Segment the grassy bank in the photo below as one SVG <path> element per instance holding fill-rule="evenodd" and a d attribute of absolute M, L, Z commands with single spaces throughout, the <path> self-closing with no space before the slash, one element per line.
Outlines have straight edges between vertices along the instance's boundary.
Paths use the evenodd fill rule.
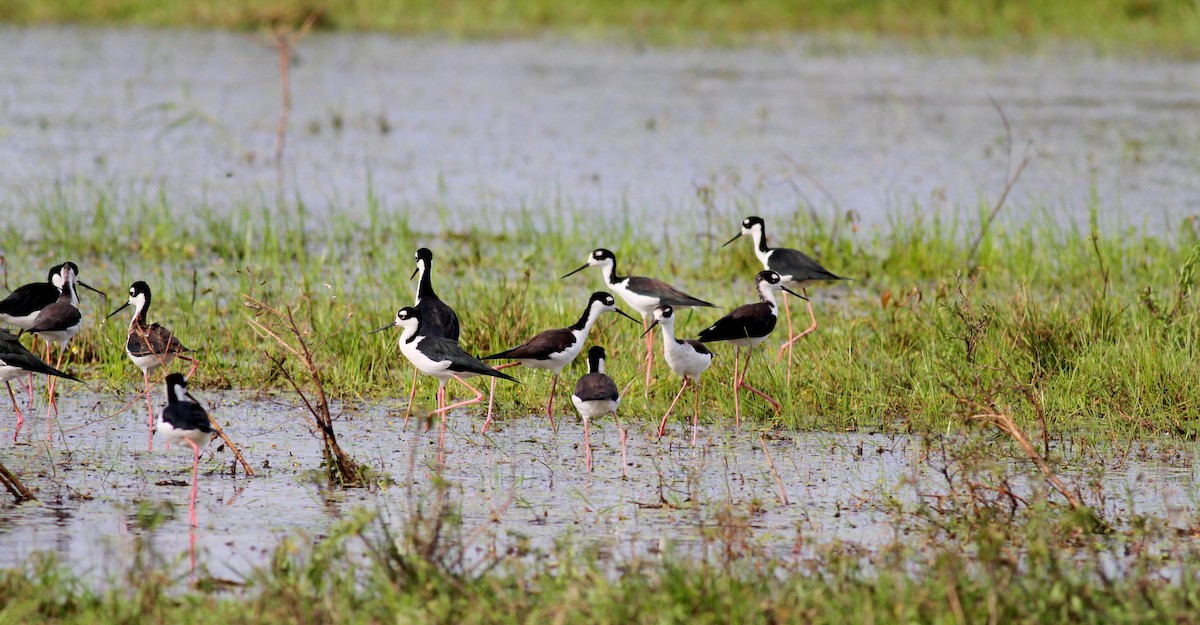
<path fill-rule="evenodd" d="M 20 24 L 70 23 L 254 29 L 269 25 L 298 25 L 318 6 L 321 11 L 318 26 L 338 30 L 370 30 L 412 34 L 445 34 L 464 37 L 500 37 L 527 36 L 552 31 L 592 37 L 622 33 L 633 38 L 663 43 L 735 42 L 752 36 L 844 32 L 926 39 L 951 38 L 992 40 L 1007 45 L 1061 39 L 1086 41 L 1104 48 L 1147 49 L 1190 55 L 1200 53 L 1200 7 L 1180 0 L 1071 0 L 1049 3 L 1032 0 L 986 3 L 965 0 L 869 1 L 809 0 L 798 2 L 783 0 L 676 2 L 668 0 L 624 0 L 617 2 L 562 3 L 551 0 L 464 0 L 450 3 L 433 0 L 354 0 L 322 3 L 315 0 L 220 0 L 212 3 L 189 0 L 53 0 L 11 0 L 0 5 L 0 20 Z"/>
<path fill-rule="evenodd" d="M 978 228 L 972 214 L 935 218 L 916 208 L 884 227 L 867 229 L 801 210 L 791 219 L 767 221 L 775 240 L 814 252 L 827 267 L 855 281 L 809 291 L 820 327 L 794 349 L 791 368 L 773 364 L 781 330 L 755 356 L 749 381 L 784 402 L 779 415 L 754 398 L 743 412 L 762 425 L 828 430 L 945 431 L 980 411 L 1005 410 L 1046 432 L 1120 441 L 1147 434 L 1194 438 L 1200 430 L 1200 327 L 1193 295 L 1200 256 L 1200 232 L 1194 219 L 1159 237 L 1130 230 L 1064 226 L 1047 216 L 1016 226 L 994 226 L 970 262 L 967 249 Z M 9 258 L 9 286 L 45 278 L 45 269 L 67 257 L 81 264 L 83 279 L 113 295 L 108 303 L 85 293 L 85 328 L 72 344 L 68 367 L 102 390 L 132 390 L 142 378 L 123 353 L 126 312 L 100 326 L 100 318 L 123 302 L 129 283 L 142 278 L 155 290 L 151 318 L 173 329 L 204 363 L 198 374 L 200 387 L 285 387 L 266 355 L 273 349 L 251 331 L 245 294 L 277 306 L 292 305 L 319 343 L 318 357 L 330 391 L 342 399 L 404 397 L 410 369 L 396 347 L 394 332 L 367 336 L 412 301 L 413 250 L 425 244 L 435 252 L 434 286 L 464 319 L 463 346 L 480 355 L 515 345 L 539 330 L 569 325 L 579 316 L 589 293 L 604 287 L 596 269 L 562 280 L 597 245 L 616 250 L 620 270 L 659 276 L 720 307 L 685 313 L 677 325 L 681 335 L 692 336 L 726 310 L 754 299 L 751 277 L 760 269 L 745 238 L 722 250 L 719 245 L 736 232 L 741 213 L 696 220 L 699 229 L 652 241 L 639 236 L 651 226 L 618 220 L 602 239 L 587 228 L 579 207 L 559 206 L 533 210 L 498 226 L 479 216 L 477 226 L 431 233 L 412 232 L 407 210 L 373 204 L 362 209 L 367 218 L 336 217 L 318 222 L 303 208 L 246 207 L 228 219 L 176 217 L 190 212 L 153 202 L 127 205 L 121 220 L 103 196 L 87 207 L 51 200 L 33 208 L 41 225 L 25 233 L 10 225 L 0 232 L 0 247 L 23 252 Z M 642 350 L 639 326 L 614 315 L 600 321 L 590 340 L 608 347 L 610 372 L 621 384 L 636 378 Z M 702 385 L 704 420 L 731 416 L 733 349 L 722 346 Z M 546 373 L 516 369 L 521 386 L 505 386 L 498 399 L 502 416 L 535 413 L 550 389 Z M 637 383 L 623 406 L 624 415 L 649 421 L 661 416 L 679 383 L 660 360 L 648 400 Z M 567 389 L 583 369 L 582 359 L 563 373 Z M 807 315 L 798 304 L 791 309 L 798 330 L 807 326 Z M 426 379 L 420 399 L 431 403 L 433 382 Z"/>

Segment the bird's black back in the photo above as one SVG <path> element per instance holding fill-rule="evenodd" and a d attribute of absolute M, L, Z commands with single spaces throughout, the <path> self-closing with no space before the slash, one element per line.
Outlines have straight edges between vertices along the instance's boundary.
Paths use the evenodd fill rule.
<path fill-rule="evenodd" d="M 777 318 L 770 304 L 760 302 L 740 306 L 707 328 L 701 331 L 698 338 L 702 342 L 709 342 L 763 337 L 768 335 L 775 327 Z"/>
<path fill-rule="evenodd" d="M 418 333 L 428 336 L 445 338 L 455 341 L 459 341 L 460 331 L 460 323 L 457 315 L 450 306 L 436 297 L 423 299 L 413 307 L 420 313 L 420 323 L 418 327 Z"/>
<path fill-rule="evenodd" d="M 487 364 L 465 352 L 456 341 L 441 337 L 424 336 L 416 348 L 433 361 L 450 361 L 449 371 L 460 373 L 466 372 L 474 374 L 490 376 L 516 382 L 515 378 L 491 368 Z"/>
<path fill-rule="evenodd" d="M 19 287 L 0 302 L 0 313 L 17 317 L 25 316 L 36 312 L 57 301 L 62 291 L 49 282 L 27 284 Z"/>
<path fill-rule="evenodd" d="M 74 376 L 63 372 L 47 364 L 29 351 L 21 344 L 16 336 L 8 332 L 0 330 L 0 363 L 35 373 L 60 377 L 76 381 L 81 381 Z"/>
<path fill-rule="evenodd" d="M 163 412 L 163 421 L 178 430 L 195 430 L 205 433 L 212 432 L 211 422 L 205 409 L 198 403 L 187 401 L 169 401 Z"/>
<path fill-rule="evenodd" d="M 606 374 L 594 372 L 586 374 L 579 379 L 574 390 L 574 396 L 584 401 L 596 401 L 615 400 L 619 399 L 619 393 L 615 382 Z"/>

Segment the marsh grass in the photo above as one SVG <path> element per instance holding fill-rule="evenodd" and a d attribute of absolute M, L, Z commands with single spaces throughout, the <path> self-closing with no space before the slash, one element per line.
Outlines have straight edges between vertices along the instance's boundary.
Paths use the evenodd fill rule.
<path fill-rule="evenodd" d="M 761 0 L 745 1 L 672 2 L 668 0 L 634 0 L 564 3 L 551 0 L 460 0 L 451 4 L 434 0 L 351 0 L 333 3 L 310 0 L 221 0 L 213 3 L 188 0 L 57 0 L 53 1 L 11 0 L 0 6 L 0 20 L 21 24 L 70 23 L 233 28 L 255 30 L 298 26 L 317 10 L 319 28 L 343 30 L 373 30 L 412 34 L 445 34 L 467 38 L 529 36 L 551 31 L 592 38 L 618 36 L 657 43 L 735 43 L 798 32 L 853 32 L 941 42 L 947 38 L 980 39 L 1010 47 L 1057 40 L 1084 40 L 1105 49 L 1151 49 L 1186 55 L 1200 53 L 1200 12 L 1193 3 L 1168 0 L 1072 0 L 1050 3 L 1027 0 L 999 3 L 981 3 L 968 0 L 882 0 L 868 2 Z"/>
<path fill-rule="evenodd" d="M 774 242 L 807 250 L 851 282 L 809 290 L 820 327 L 794 349 L 791 378 L 774 354 L 786 331 L 782 323 L 751 363 L 751 381 L 785 404 L 779 415 L 751 397 L 745 409 L 752 427 L 939 432 L 963 427 L 968 416 L 954 397 L 988 387 L 990 401 L 1017 405 L 1013 416 L 1024 427 L 1043 419 L 1026 406 L 1024 384 L 1040 396 L 1048 430 L 1055 435 L 1114 441 L 1146 436 L 1195 438 L 1200 431 L 1200 328 L 1194 296 L 1200 239 L 1194 218 L 1159 236 L 1120 226 L 1063 224 L 1048 212 L 994 224 L 969 267 L 964 259 L 982 212 L 927 213 L 918 206 L 896 214 L 885 227 L 871 228 L 802 208 L 790 219 L 769 219 Z M 243 294 L 277 306 L 301 302 L 319 351 L 315 358 L 331 398 L 364 401 L 405 395 L 410 370 L 389 334 L 367 335 L 412 302 L 412 253 L 422 244 L 434 250 L 434 288 L 462 317 L 464 348 L 478 355 L 511 347 L 540 330 L 568 325 L 578 317 L 589 293 L 604 288 L 596 269 L 560 280 L 598 245 L 616 250 L 620 271 L 658 276 L 717 304 L 719 310 L 686 311 L 679 323 L 680 335 L 693 335 L 725 311 L 753 299 L 751 276 L 760 268 L 746 242 L 718 248 L 734 232 L 743 211 L 724 208 L 709 232 L 650 225 L 616 213 L 601 236 L 589 228 L 586 208 L 561 204 L 490 217 L 422 212 L 419 222 L 449 224 L 435 232 L 414 232 L 409 209 L 388 207 L 372 197 L 358 214 L 315 219 L 305 205 L 240 207 L 219 218 L 204 210 L 178 211 L 158 197 L 117 208 L 100 192 L 87 207 L 58 198 L 33 207 L 32 227 L 0 229 L 0 247 L 24 252 L 19 262 L 10 256 L 12 284 L 44 279 L 44 269 L 66 258 L 80 263 L 84 279 L 110 293 L 123 293 L 130 282 L 143 278 L 155 291 L 151 319 L 170 328 L 200 356 L 199 386 L 250 388 L 286 386 L 262 357 L 264 347 L 249 326 Z M 69 368 L 100 388 L 132 391 L 141 380 L 121 349 L 127 319 L 96 322 L 121 302 L 85 295 L 85 328 L 72 344 Z M 621 386 L 636 378 L 641 356 L 640 326 L 608 315 L 589 339 L 608 348 L 610 372 Z M 732 350 L 717 346 L 717 359 L 702 381 L 702 419 L 711 422 L 731 415 Z M 660 417 L 680 383 L 659 359 L 648 401 L 637 382 L 621 407 L 624 416 L 647 422 Z M 549 390 L 549 376 L 539 371 L 516 369 L 521 386 L 504 388 L 498 398 L 499 418 L 535 413 Z M 433 382 L 425 379 L 417 398 L 421 406 L 431 405 Z M 563 372 L 567 389 L 584 370 L 582 360 Z M 792 302 L 793 321 L 802 329 L 808 318 L 799 302 Z"/>

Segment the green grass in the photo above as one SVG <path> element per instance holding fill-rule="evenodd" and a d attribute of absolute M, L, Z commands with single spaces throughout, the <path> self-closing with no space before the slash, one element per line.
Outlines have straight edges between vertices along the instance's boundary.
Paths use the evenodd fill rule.
<path fill-rule="evenodd" d="M 347 0 L 341 3 L 312 0 L 10 0 L 0 5 L 0 20 L 23 25 L 53 23 L 118 24 L 150 26 L 255 29 L 270 25 L 298 25 L 317 7 L 323 8 L 318 26 L 339 30 L 372 30 L 411 34 L 442 33 L 460 37 L 514 37 L 555 31 L 590 37 L 622 33 L 627 37 L 655 42 L 739 42 L 752 37 L 785 35 L 800 32 L 850 32 L 936 41 L 947 38 L 991 40 L 1006 45 L 1062 40 L 1084 40 L 1102 48 L 1154 50 L 1193 56 L 1200 50 L 1200 6 L 1181 0 L 1093 0 L 976 2 L 971 0 L 804 0 L 627 0 L 576 2 L 549 0 Z"/>
<path fill-rule="evenodd" d="M 939 432 L 957 428 L 982 405 L 993 405 L 1042 430 L 1031 395 L 1044 404 L 1048 433 L 1114 441 L 1143 436 L 1195 437 L 1200 431 L 1200 328 L 1194 296 L 1200 241 L 1194 219 L 1159 237 L 1131 229 L 1063 226 L 1046 216 L 1018 225 L 996 225 L 982 243 L 976 264 L 966 265 L 967 245 L 977 227 L 970 211 L 934 219 L 917 207 L 883 227 L 861 230 L 799 210 L 794 218 L 767 223 L 776 241 L 813 252 L 827 267 L 855 281 L 810 290 L 820 327 L 794 349 L 790 383 L 786 367 L 773 362 L 784 332 L 779 329 L 754 358 L 750 381 L 786 406 L 779 415 L 751 396 L 743 409 L 752 424 L 799 429 Z M 99 320 L 122 302 L 131 281 L 145 279 L 155 292 L 150 320 L 162 322 L 201 356 L 198 388 L 284 387 L 264 355 L 276 349 L 251 331 L 243 294 L 277 305 L 294 305 L 313 332 L 329 392 L 349 400 L 405 396 L 411 370 L 396 347 L 396 333 L 366 334 L 392 320 L 397 309 L 412 302 L 412 251 L 425 244 L 435 252 L 434 286 L 463 319 L 462 345 L 473 354 L 485 354 L 515 345 L 540 330 L 571 324 L 580 314 L 589 292 L 604 288 L 596 269 L 560 280 L 599 245 L 616 251 L 620 270 L 659 276 L 720 307 L 684 313 L 676 331 L 690 337 L 729 308 L 754 299 L 751 277 L 760 269 L 745 239 L 721 250 L 743 215 L 731 213 L 695 232 L 680 232 L 656 243 L 636 235 L 649 226 L 618 217 L 602 239 L 586 228 L 583 206 L 532 208 L 495 226 L 482 216 L 457 215 L 473 228 L 413 233 L 408 210 L 369 203 L 364 223 L 346 216 L 317 221 L 305 207 L 244 207 L 228 219 L 202 218 L 203 211 L 178 211 L 158 200 L 127 204 L 122 220 L 102 193 L 87 207 L 53 199 L 31 208 L 41 225 L 23 233 L 10 224 L 0 231 L 0 248 L 24 252 L 7 260 L 23 274 L 9 276 L 10 285 L 44 279 L 44 269 L 67 258 L 80 263 L 83 279 L 113 295 L 107 303 L 85 292 L 85 327 L 71 346 L 67 369 L 83 375 L 97 390 L 137 389 L 142 378 L 123 353 L 127 312 L 100 326 Z M 609 349 L 609 371 L 621 386 L 634 378 L 643 353 L 639 326 L 613 314 L 600 321 L 589 340 Z M 659 418 L 680 384 L 661 360 L 661 338 L 656 333 L 656 381 L 647 400 L 636 383 L 622 407 L 624 416 L 649 422 Z M 548 373 L 513 369 L 523 385 L 499 384 L 498 404 L 502 418 L 537 413 L 550 389 Z M 704 421 L 730 419 L 733 349 L 718 345 L 716 362 L 702 380 Z M 581 358 L 564 372 L 559 403 L 568 411 L 567 391 L 587 365 Z M 799 304 L 791 309 L 798 329 L 806 327 L 807 315 Z M 425 379 L 418 399 L 429 406 L 434 382 Z"/>

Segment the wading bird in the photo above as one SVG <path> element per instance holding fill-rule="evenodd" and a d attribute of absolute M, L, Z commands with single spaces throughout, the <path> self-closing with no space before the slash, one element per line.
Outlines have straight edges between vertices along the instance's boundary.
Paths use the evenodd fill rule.
<path fill-rule="evenodd" d="M 598 248 L 591 253 L 586 264 L 567 274 L 563 278 L 570 276 L 592 266 L 600 267 L 605 283 L 629 305 L 641 314 L 643 330 L 649 326 L 649 319 L 655 307 L 666 304 L 676 308 L 691 307 L 714 307 L 711 303 L 695 298 L 660 280 L 638 276 L 621 276 L 617 273 L 615 254 L 608 249 Z M 653 336 L 646 336 L 645 382 L 647 395 L 652 375 L 653 355 Z"/>
<path fill-rule="evenodd" d="M 615 383 L 605 372 L 605 349 L 600 346 L 592 346 L 588 353 L 589 372 L 579 379 L 572 395 L 572 401 L 584 423 L 585 464 L 586 472 L 591 473 L 592 461 L 589 430 L 589 420 L 611 414 L 618 427 L 622 449 L 622 477 L 626 475 L 626 433 L 619 420 L 617 413 L 620 402 L 619 392 Z"/>
<path fill-rule="evenodd" d="M 186 442 L 193 449 L 192 487 L 189 506 L 189 520 L 192 527 L 198 527 L 196 504 L 198 489 L 198 464 L 200 448 L 212 438 L 213 430 L 208 414 L 195 398 L 186 389 L 187 381 L 181 373 L 172 373 L 166 377 L 167 404 L 158 419 L 157 430 L 164 438 L 168 444 L 173 443 L 178 444 Z"/>
<path fill-rule="evenodd" d="M 372 334 L 397 326 L 404 329 L 398 341 L 401 352 L 420 372 L 438 379 L 437 401 L 438 407 L 432 414 L 441 414 L 439 446 L 443 445 L 446 429 L 446 414 L 449 410 L 477 403 L 483 399 L 483 393 L 466 383 L 465 378 L 483 375 L 496 377 L 516 382 L 512 377 L 497 371 L 464 351 L 457 342 L 446 338 L 430 336 L 421 331 L 421 313 L 414 307 L 400 308 L 393 323 L 372 332 Z M 446 405 L 446 384 L 451 378 L 456 380 L 476 395 L 473 399 L 466 400 L 450 405 Z"/>
<path fill-rule="evenodd" d="M 17 421 L 13 436 L 14 443 L 24 422 L 23 416 L 15 398 L 10 381 L 15 378 L 26 373 L 32 374 L 36 373 L 65 378 L 75 381 L 80 379 L 48 365 L 28 350 L 19 342 L 18 337 L 6 331 L 0 330 L 0 379 L 6 383 L 12 404 L 17 416 Z"/>
<path fill-rule="evenodd" d="M 819 282 L 847 280 L 830 272 L 812 258 L 800 251 L 788 248 L 773 248 L 768 246 L 764 220 L 757 216 L 750 216 L 743 220 L 740 232 L 722 246 L 727 246 L 745 234 L 752 237 L 755 253 L 766 270 L 774 271 L 780 275 L 784 284 L 790 288 L 799 290 L 807 297 L 806 287 Z M 796 341 L 817 328 L 817 323 L 810 301 L 806 305 L 812 325 L 798 335 L 794 334 L 790 312 L 786 298 L 784 298 L 785 315 L 788 323 L 788 340 L 781 345 L 777 358 L 782 358 L 785 350 L 789 352 Z"/>
<path fill-rule="evenodd" d="M 561 370 L 575 359 L 582 350 L 589 332 L 600 315 L 606 312 L 615 312 L 636 322 L 631 316 L 617 308 L 612 294 L 598 291 L 592 294 L 582 315 L 576 323 L 568 327 L 543 331 L 516 347 L 486 356 L 482 360 L 509 359 L 518 361 L 496 367 L 501 369 L 520 364 L 530 368 L 550 370 L 553 374 L 552 387 L 545 410 L 552 429 L 555 430 L 553 414 L 554 395 Z"/>
<path fill-rule="evenodd" d="M 658 432 L 659 437 L 664 435 L 668 417 L 676 403 L 690 384 L 695 386 L 695 409 L 692 422 L 693 427 L 692 444 L 696 445 L 700 399 L 698 384 L 700 376 L 711 364 L 713 359 L 713 353 L 699 341 L 691 339 L 676 339 L 674 331 L 675 318 L 672 306 L 657 306 L 654 311 L 654 321 L 645 333 L 651 332 L 656 325 L 661 325 L 662 331 L 664 356 L 672 371 L 683 378 L 683 384 L 662 418 Z"/>
<path fill-rule="evenodd" d="M 410 278 L 418 277 L 418 286 L 414 308 L 420 313 L 421 321 L 420 332 L 428 336 L 437 337 L 458 341 L 460 334 L 460 325 L 458 316 L 450 306 L 438 298 L 432 286 L 431 275 L 433 260 L 432 252 L 427 248 L 419 248 L 415 254 L 416 267 Z M 405 427 L 410 417 L 415 396 L 419 371 L 414 368 L 411 387 L 405 414 Z"/>
<path fill-rule="evenodd" d="M 186 379 L 190 379 L 198 366 L 198 361 L 185 355 L 189 350 L 174 336 L 170 330 L 156 323 L 151 324 L 146 321 L 152 298 L 149 286 L 144 281 L 136 281 L 130 287 L 127 302 L 109 314 L 106 319 L 110 318 L 130 306 L 134 306 L 134 313 L 129 326 L 126 347 L 126 353 L 135 365 L 143 371 L 145 394 L 148 412 L 148 426 L 149 430 L 148 449 L 152 449 L 152 441 L 154 429 L 154 412 L 151 400 L 151 386 L 149 373 L 154 370 L 166 366 L 177 357 L 192 363 Z"/>
<path fill-rule="evenodd" d="M 698 337 L 701 343 L 727 341 L 735 345 L 734 377 L 735 423 L 740 425 L 740 409 L 739 388 L 745 388 L 765 399 L 778 411 L 782 409 L 778 401 L 761 391 L 745 383 L 748 366 L 754 347 L 762 343 L 775 327 L 777 319 L 777 306 L 774 291 L 782 290 L 804 299 L 808 299 L 783 286 L 781 277 L 776 271 L 760 271 L 754 278 L 760 302 L 738 307 L 701 332 Z M 747 355 L 739 378 L 738 363 L 742 347 L 747 348 Z"/>

